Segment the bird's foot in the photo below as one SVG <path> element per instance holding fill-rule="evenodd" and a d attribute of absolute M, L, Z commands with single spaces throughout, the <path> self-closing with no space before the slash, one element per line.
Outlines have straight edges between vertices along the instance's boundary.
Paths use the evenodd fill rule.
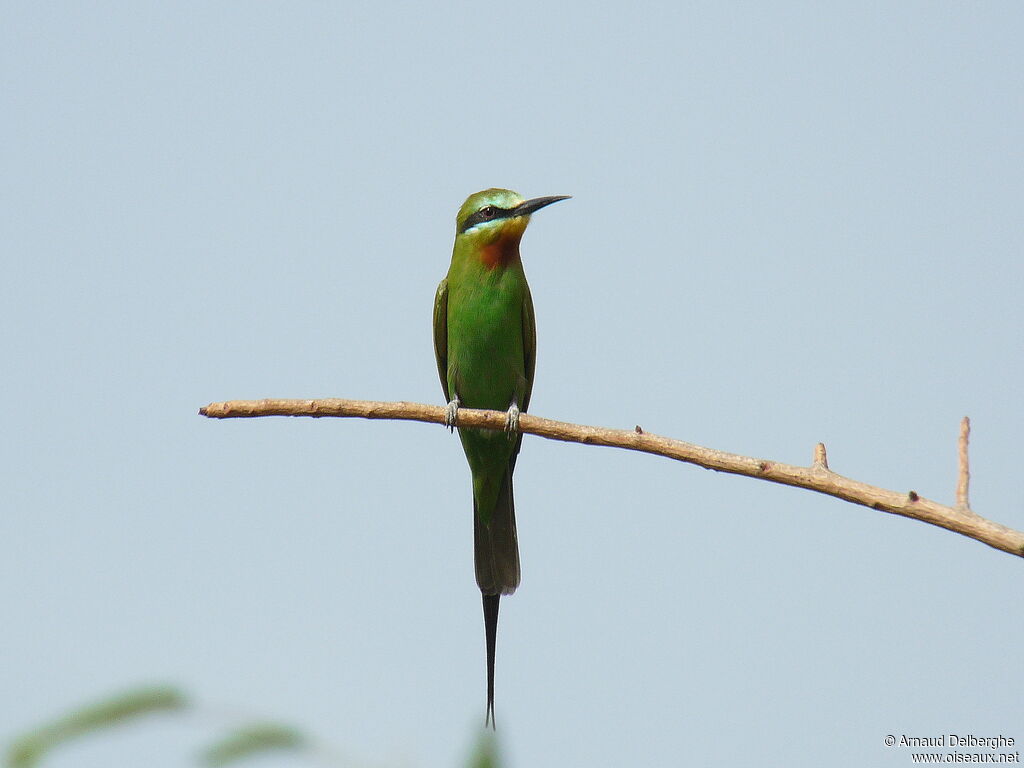
<path fill-rule="evenodd" d="M 453 433 L 457 425 L 458 417 L 458 411 L 460 403 L 458 397 L 455 397 L 447 404 L 445 414 L 445 426 L 448 427 Z"/>
<path fill-rule="evenodd" d="M 506 415 L 504 428 L 510 440 L 514 440 L 518 436 L 519 428 L 520 410 L 514 402 L 509 408 Z"/>

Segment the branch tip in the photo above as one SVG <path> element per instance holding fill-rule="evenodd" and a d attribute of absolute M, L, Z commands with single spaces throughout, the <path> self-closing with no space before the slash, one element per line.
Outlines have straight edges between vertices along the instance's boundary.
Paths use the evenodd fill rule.
<path fill-rule="evenodd" d="M 825 444 L 820 442 L 815 445 L 813 456 L 812 468 L 829 469 Z"/>

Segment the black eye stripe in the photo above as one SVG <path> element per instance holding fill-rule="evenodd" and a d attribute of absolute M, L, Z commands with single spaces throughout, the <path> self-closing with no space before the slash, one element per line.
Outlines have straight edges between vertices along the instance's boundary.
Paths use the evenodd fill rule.
<path fill-rule="evenodd" d="M 492 205 L 488 205 L 475 212 L 468 217 L 459 233 L 464 232 L 480 223 L 508 217 L 513 213 L 514 209 L 509 209 L 501 208 Z"/>

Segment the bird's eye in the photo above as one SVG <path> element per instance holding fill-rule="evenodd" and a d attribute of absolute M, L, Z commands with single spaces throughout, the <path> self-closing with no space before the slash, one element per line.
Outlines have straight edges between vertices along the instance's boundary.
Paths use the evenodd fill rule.
<path fill-rule="evenodd" d="M 496 212 L 495 206 L 487 206 L 478 211 L 483 218 L 488 219 L 493 218 Z"/>

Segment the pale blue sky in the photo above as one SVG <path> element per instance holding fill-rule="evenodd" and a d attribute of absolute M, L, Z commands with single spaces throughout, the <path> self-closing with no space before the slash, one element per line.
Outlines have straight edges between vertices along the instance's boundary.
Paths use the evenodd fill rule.
<path fill-rule="evenodd" d="M 539 350 L 532 412 L 552 418 L 652 431 L 725 450 L 803 464 L 821 439 L 836 472 L 948 502 L 954 494 L 958 419 L 973 417 L 973 503 L 979 514 L 1024 529 L 1021 212 L 1024 207 L 1024 11 L 1019 3 L 518 4 L 143 3 L 7 3 L 0 35 L 3 355 L 0 742 L 70 706 L 141 681 L 177 682 L 212 707 L 284 719 L 366 764 L 434 768 L 460 764 L 484 715 L 484 635 L 473 571 L 469 476 L 457 439 L 435 425 L 330 420 L 204 421 L 195 410 L 213 399 L 328 396 L 442 402 L 431 349 L 430 305 L 449 258 L 456 210 L 467 194 L 490 185 L 575 198 L 536 215 L 522 247 L 537 311 Z M 525 438 L 515 481 L 524 582 L 502 606 L 496 679 L 499 732 L 510 767 L 664 765 L 906 766 L 909 751 L 884 747 L 886 733 L 1024 736 L 1020 560 L 942 530 L 806 493 L 643 456 Z M 51 766 L 183 766 L 218 724 L 192 720 L 129 729 L 55 753 Z"/>

